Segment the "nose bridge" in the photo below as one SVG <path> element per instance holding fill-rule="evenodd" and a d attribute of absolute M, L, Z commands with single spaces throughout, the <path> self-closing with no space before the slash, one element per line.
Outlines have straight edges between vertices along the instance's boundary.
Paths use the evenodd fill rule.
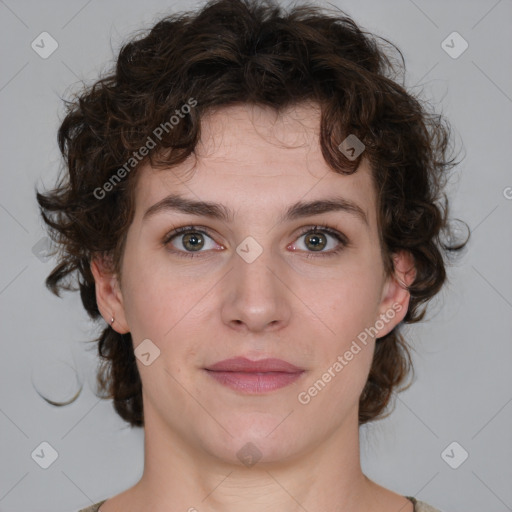
<path fill-rule="evenodd" d="M 236 254 L 233 254 L 233 267 L 230 273 L 229 290 L 222 311 L 224 322 L 233 326 L 239 326 L 244 325 L 247 330 L 255 331 L 282 326 L 288 322 L 290 314 L 290 306 L 287 296 L 286 288 L 279 276 L 281 265 L 277 258 L 273 258 L 272 249 L 264 246 L 251 237 L 247 237 L 236 247 Z"/>

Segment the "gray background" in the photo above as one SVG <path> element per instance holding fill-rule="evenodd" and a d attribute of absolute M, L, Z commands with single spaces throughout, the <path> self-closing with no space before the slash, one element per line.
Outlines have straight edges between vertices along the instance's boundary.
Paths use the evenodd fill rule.
<path fill-rule="evenodd" d="M 465 220 L 474 232 L 466 254 L 449 271 L 450 283 L 432 305 L 427 323 L 406 328 L 415 351 L 416 379 L 412 387 L 398 396 L 393 416 L 362 429 L 361 449 L 363 468 L 369 477 L 401 494 L 413 495 L 448 512 L 512 511 L 512 273 L 511 269 L 512 157 L 512 4 L 511 0 L 453 1 L 398 0 L 388 1 L 335 1 L 365 29 L 390 39 L 403 51 L 407 67 L 407 85 L 437 105 L 453 125 L 455 146 L 466 156 L 455 172 L 451 187 L 452 214 Z M 34 185 L 52 186 L 60 164 L 55 134 L 64 109 L 60 97 L 68 98 L 82 78 L 89 83 L 112 62 L 117 49 L 137 29 L 150 26 L 160 15 L 202 4 L 179 1 L 0 1 L 1 72 L 0 85 L 2 186 L 0 190 L 1 253 L 0 292 L 2 342 L 0 402 L 0 511 L 70 512 L 118 493 L 137 482 L 143 467 L 143 430 L 130 428 L 115 414 L 110 401 L 101 400 L 92 393 L 96 361 L 95 345 L 85 343 L 99 333 L 83 311 L 78 294 L 65 294 L 61 300 L 45 289 L 43 281 L 54 264 L 32 249 L 45 236 L 35 200 Z M 60 378 L 57 394 L 73 383 L 65 366 L 51 367 L 59 359 L 75 365 L 84 387 L 77 400 L 64 407 L 53 407 L 39 396 L 30 379 L 51 387 L 54 377 Z M 442 49 L 441 42 L 455 30 L 470 44 L 464 53 L 454 60 Z M 470 454 L 459 468 L 453 470 L 440 455 L 455 440 Z M 58 42 L 58 50 L 44 60 L 30 46 L 43 30 Z M 40 468 L 31 455 L 44 440 L 56 450 L 59 458 L 47 469 Z M 452 462 L 460 457 L 460 447 L 450 453 Z"/>

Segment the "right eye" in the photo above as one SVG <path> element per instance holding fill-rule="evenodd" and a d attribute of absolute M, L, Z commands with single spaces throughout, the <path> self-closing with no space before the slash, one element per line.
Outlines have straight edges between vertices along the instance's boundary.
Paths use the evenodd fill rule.
<path fill-rule="evenodd" d="M 198 257 L 193 253 L 198 253 L 207 252 L 202 250 L 204 248 L 208 249 L 223 248 L 224 247 L 215 243 L 210 235 L 206 232 L 206 228 L 201 228 L 194 226 L 185 226 L 174 229 L 165 236 L 163 241 L 163 245 L 169 248 L 170 252 L 186 257 Z M 209 248 L 208 247 L 208 238 L 211 242 Z M 168 247 L 172 245 L 172 249 Z"/>

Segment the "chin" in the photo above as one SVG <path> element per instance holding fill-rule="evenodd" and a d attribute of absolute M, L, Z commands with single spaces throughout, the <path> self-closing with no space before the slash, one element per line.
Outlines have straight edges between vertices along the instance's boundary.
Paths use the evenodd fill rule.
<path fill-rule="evenodd" d="M 299 434 L 305 431 L 292 424 L 292 415 L 286 419 L 287 414 L 279 415 L 264 413 L 248 413 L 223 424 L 231 435 L 224 432 L 222 436 L 215 439 L 208 439 L 205 443 L 212 455 L 230 464 L 236 464 L 250 468 L 256 464 L 277 463 L 294 457 L 304 450 L 306 442 Z M 223 445 L 217 444 L 220 439 Z"/>

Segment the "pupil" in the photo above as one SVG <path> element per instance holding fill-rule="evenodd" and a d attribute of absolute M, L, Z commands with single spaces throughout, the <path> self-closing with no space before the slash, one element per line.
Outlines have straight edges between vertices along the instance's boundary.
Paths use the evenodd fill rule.
<path fill-rule="evenodd" d="M 193 233 L 195 234 L 186 234 L 184 237 L 184 245 L 186 248 L 188 243 L 191 243 L 191 249 L 195 251 L 196 250 L 201 249 L 204 244 L 204 241 L 200 240 L 200 234 L 198 237 L 198 233 Z"/>
<path fill-rule="evenodd" d="M 325 247 L 325 243 L 322 244 L 320 241 L 320 245 L 316 245 L 322 237 L 317 234 L 313 234 L 308 236 L 308 240 L 309 242 L 313 242 L 313 250 L 315 250 L 315 251 L 323 249 Z"/>

